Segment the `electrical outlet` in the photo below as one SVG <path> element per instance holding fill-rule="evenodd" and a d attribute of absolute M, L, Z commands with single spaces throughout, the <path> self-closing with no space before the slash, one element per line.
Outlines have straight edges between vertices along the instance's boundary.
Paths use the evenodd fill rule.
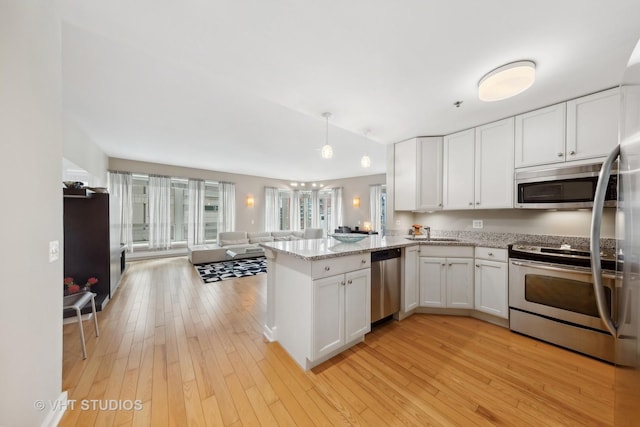
<path fill-rule="evenodd" d="M 481 220 L 473 220 L 472 223 L 472 227 L 475 229 L 482 229 L 483 227 L 483 221 Z"/>
<path fill-rule="evenodd" d="M 55 240 L 57 241 L 50 241 L 49 244 L 49 262 L 51 263 L 57 261 L 59 258 L 59 241 Z"/>

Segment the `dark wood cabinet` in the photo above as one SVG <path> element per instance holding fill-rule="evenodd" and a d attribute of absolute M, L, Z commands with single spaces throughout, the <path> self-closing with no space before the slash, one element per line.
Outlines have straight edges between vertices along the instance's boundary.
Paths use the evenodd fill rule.
<path fill-rule="evenodd" d="M 73 277 L 81 287 L 91 277 L 97 277 L 98 283 L 92 286 L 92 291 L 97 294 L 96 303 L 98 310 L 102 309 L 113 296 L 121 276 L 124 263 L 122 259 L 123 253 L 119 240 L 119 217 L 113 214 L 113 206 L 110 211 L 110 195 L 106 193 L 94 193 L 88 190 L 64 189 L 64 277 Z"/>

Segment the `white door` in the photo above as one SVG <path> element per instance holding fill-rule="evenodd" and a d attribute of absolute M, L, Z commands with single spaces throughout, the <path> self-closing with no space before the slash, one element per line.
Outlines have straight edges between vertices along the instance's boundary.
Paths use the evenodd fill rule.
<path fill-rule="evenodd" d="M 503 318 L 508 318 L 508 275 L 507 264 L 499 262 L 481 260 L 477 260 L 475 272 L 475 309 L 484 312 Z"/>
<path fill-rule="evenodd" d="M 444 137 L 443 160 L 443 199 L 444 209 L 474 209 L 474 129 L 465 131 L 450 135 Z"/>
<path fill-rule="evenodd" d="M 418 264 L 419 246 L 410 246 L 405 248 L 404 268 L 403 285 L 403 311 L 407 312 L 416 308 L 419 304 L 418 268 Z"/>
<path fill-rule="evenodd" d="M 420 306 L 431 307 L 446 307 L 446 258 L 423 257 L 419 257 L 419 276 L 420 288 L 419 292 L 420 298 Z"/>
<path fill-rule="evenodd" d="M 344 275 L 337 275 L 313 281 L 313 311 L 313 360 L 328 354 L 337 349 L 346 343 L 345 338 L 344 311 L 345 313 L 345 295 L 344 288 L 346 284 Z"/>
<path fill-rule="evenodd" d="M 567 161 L 606 156 L 618 143 L 618 122 L 620 115 L 620 92 L 618 87 L 610 90 L 594 94 L 573 100 L 567 102 L 567 153 Z"/>
<path fill-rule="evenodd" d="M 565 161 L 565 132 L 566 102 L 555 105 L 520 115 L 515 117 L 515 168 L 560 162 Z"/>
<path fill-rule="evenodd" d="M 513 208 L 514 184 L 514 117 L 499 121 L 478 127 L 475 132 L 475 209 Z"/>
<path fill-rule="evenodd" d="M 441 137 L 431 137 L 427 138 L 419 138 L 419 150 L 420 155 L 418 192 L 419 196 L 418 210 L 433 210 L 442 209 L 443 206 L 442 195 L 443 188 L 442 183 L 443 172 L 442 168 L 443 154 L 443 141 Z"/>
<path fill-rule="evenodd" d="M 346 283 L 344 287 L 345 295 L 345 318 L 346 342 L 350 342 L 363 336 L 371 330 L 371 292 L 371 271 L 369 268 L 345 274 L 345 281 Z"/>
<path fill-rule="evenodd" d="M 446 258 L 447 268 L 446 284 L 447 294 L 447 302 L 446 306 L 449 308 L 457 308 L 472 309 L 474 305 L 473 278 L 473 260 L 464 258 Z"/>

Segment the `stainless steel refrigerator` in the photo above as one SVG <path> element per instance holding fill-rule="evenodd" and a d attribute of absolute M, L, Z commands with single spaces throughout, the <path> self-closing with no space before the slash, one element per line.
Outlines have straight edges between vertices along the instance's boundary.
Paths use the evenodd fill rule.
<path fill-rule="evenodd" d="M 614 426 L 640 426 L 640 219 L 640 40 L 630 60 L 621 84 L 620 145 L 609 156 L 602 168 L 593 210 L 591 237 L 592 266 L 594 273 L 594 288 L 601 318 L 611 333 L 615 338 L 615 395 Z M 610 167 L 617 159 L 618 163 L 618 205 L 616 217 L 616 230 L 619 280 L 617 284 L 614 304 L 607 304 L 601 281 L 599 239 L 602 208 Z"/>

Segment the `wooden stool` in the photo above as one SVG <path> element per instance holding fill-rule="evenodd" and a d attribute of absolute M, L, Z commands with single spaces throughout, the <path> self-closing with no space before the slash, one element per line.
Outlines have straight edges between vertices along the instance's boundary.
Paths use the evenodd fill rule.
<path fill-rule="evenodd" d="M 97 316 L 95 304 L 95 294 L 91 292 L 82 292 L 70 295 L 64 297 L 63 306 L 63 310 L 74 309 L 78 320 L 83 356 L 83 360 L 87 358 L 86 350 L 83 327 L 81 309 L 85 306 L 87 302 L 91 302 L 92 311 L 94 319 L 96 338 L 99 334 Z"/>

